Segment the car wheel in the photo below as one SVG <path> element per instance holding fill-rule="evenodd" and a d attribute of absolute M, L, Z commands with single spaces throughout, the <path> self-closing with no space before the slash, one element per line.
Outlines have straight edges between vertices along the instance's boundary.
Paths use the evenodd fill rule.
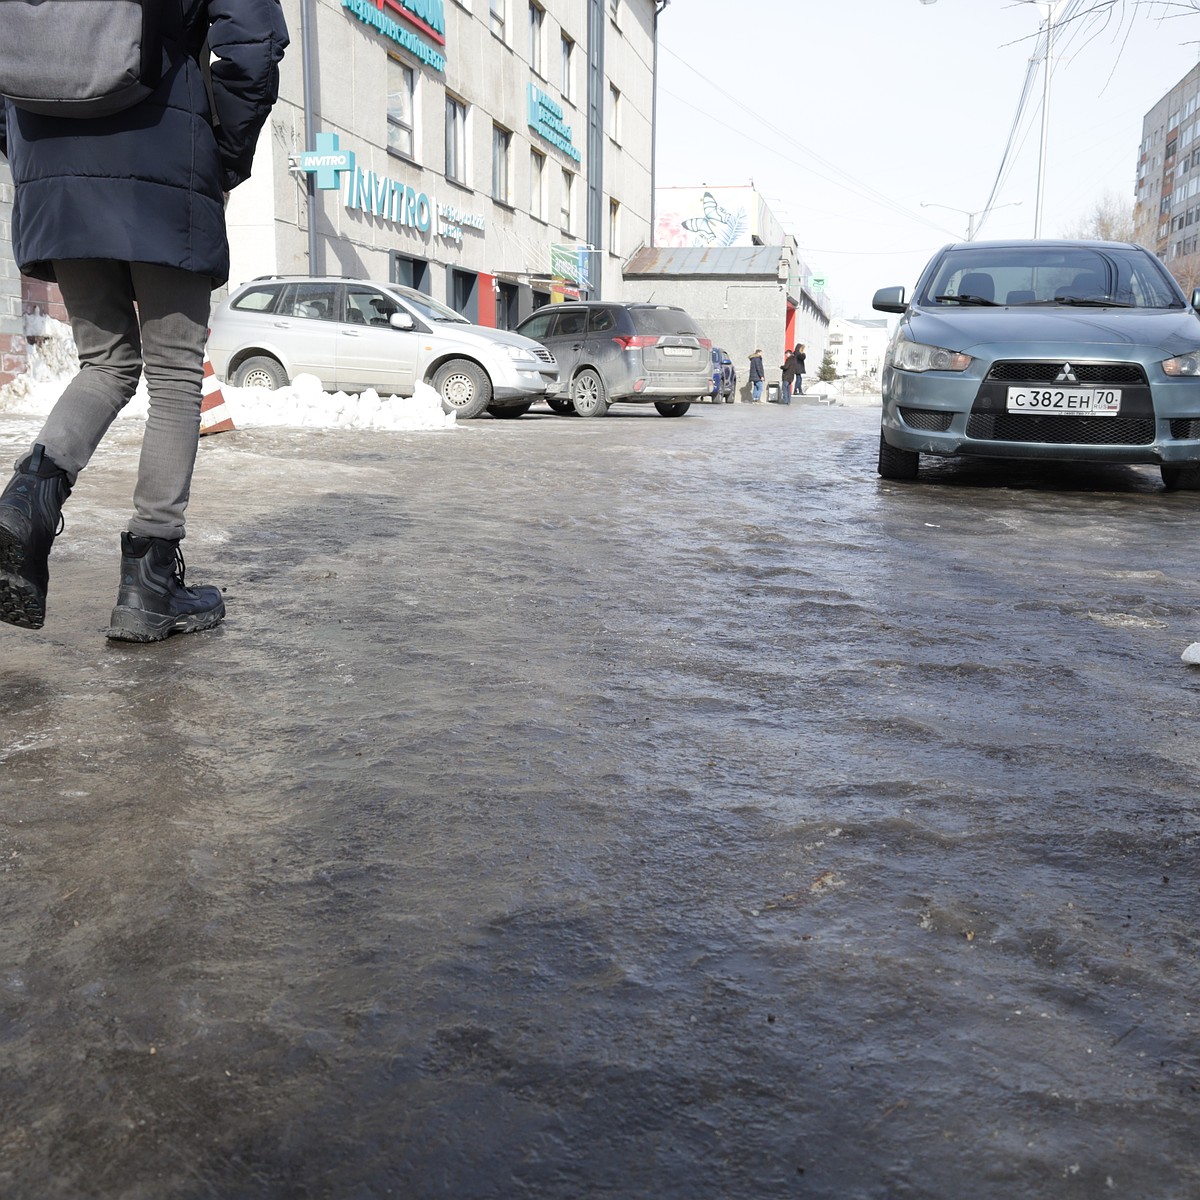
<path fill-rule="evenodd" d="M 234 387 L 276 390 L 288 386 L 288 378 L 281 364 L 275 359 L 265 356 L 256 356 L 245 360 L 237 369 L 232 382 Z"/>
<path fill-rule="evenodd" d="M 878 465 L 878 473 L 883 479 L 902 481 L 910 481 L 917 478 L 919 466 L 919 453 L 890 446 L 886 441 L 881 431 Z"/>
<path fill-rule="evenodd" d="M 1160 471 L 1164 488 L 1169 491 L 1182 490 L 1200 490 L 1200 466 L 1194 465 L 1185 466 L 1173 464 L 1160 464 Z"/>
<path fill-rule="evenodd" d="M 487 411 L 493 418 L 508 419 L 516 419 L 527 413 L 532 406 L 532 401 L 513 405 L 504 406 L 496 405 L 489 405 Z"/>
<path fill-rule="evenodd" d="M 545 397 L 546 404 L 556 413 L 562 415 L 574 415 L 575 412 L 573 404 L 569 398 L 557 396 Z"/>
<path fill-rule="evenodd" d="M 608 398 L 606 386 L 599 374 L 591 369 L 585 369 L 578 374 L 572 384 L 572 401 L 575 412 L 582 417 L 600 417 L 606 415 L 608 408 Z"/>
<path fill-rule="evenodd" d="M 432 386 L 440 394 L 443 410 L 448 413 L 454 412 L 460 419 L 469 419 L 480 416 L 488 407 L 492 394 L 490 379 L 480 367 L 468 360 L 452 360 L 438 369 L 433 378 Z"/>
<path fill-rule="evenodd" d="M 655 407 L 660 414 L 665 417 L 679 417 L 685 414 L 690 408 L 690 402 L 655 402 Z"/>

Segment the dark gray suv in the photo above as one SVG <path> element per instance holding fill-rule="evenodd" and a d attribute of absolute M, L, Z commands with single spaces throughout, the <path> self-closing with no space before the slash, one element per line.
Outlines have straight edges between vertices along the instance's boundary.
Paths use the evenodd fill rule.
<path fill-rule="evenodd" d="M 604 301 L 582 301 L 548 305 L 538 310 L 519 325 L 515 331 L 544 345 L 553 354 L 559 369 L 558 381 L 547 389 L 546 400 L 555 412 L 602 417 L 613 402 L 653 403 L 662 416 L 682 416 L 693 402 L 706 398 L 712 391 L 711 342 L 690 315 L 678 306 Z"/>

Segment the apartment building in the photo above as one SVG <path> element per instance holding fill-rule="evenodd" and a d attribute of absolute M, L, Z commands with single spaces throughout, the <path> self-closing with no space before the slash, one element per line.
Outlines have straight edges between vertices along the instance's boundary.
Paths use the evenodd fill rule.
<path fill-rule="evenodd" d="M 838 378 L 878 379 L 882 371 L 882 363 L 890 338 L 888 319 L 851 319 L 836 317 L 829 324 L 828 347 Z"/>
<path fill-rule="evenodd" d="M 281 68 L 281 96 L 259 144 L 253 177 L 232 194 L 227 213 L 231 250 L 231 286 L 262 274 L 314 272 L 392 280 L 420 288 L 482 324 L 510 327 L 539 304 L 564 295 L 619 295 L 622 257 L 651 240 L 655 32 L 664 0 L 282 0 L 293 41 Z M 0 384 L 23 368 L 28 313 L 43 312 L 54 299 L 15 271 L 8 235 L 13 190 L 6 166 L 0 168 Z"/>
<path fill-rule="evenodd" d="M 1188 292 L 1200 284 L 1200 64 L 1188 72 L 1144 117 L 1142 141 L 1139 150 L 1134 217 L 1137 240 L 1155 251 Z"/>

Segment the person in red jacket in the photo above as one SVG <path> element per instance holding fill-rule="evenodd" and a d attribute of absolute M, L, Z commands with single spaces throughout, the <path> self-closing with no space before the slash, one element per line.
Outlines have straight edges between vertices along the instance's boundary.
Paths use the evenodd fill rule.
<path fill-rule="evenodd" d="M 122 537 L 118 594 L 107 637 L 142 642 L 213 627 L 225 617 L 219 589 L 186 585 L 180 550 L 199 437 L 204 346 L 212 291 L 228 278 L 229 253 L 223 208 L 229 192 L 249 176 L 257 140 L 278 94 L 278 65 L 289 40 L 279 0 L 185 0 L 161 7 L 164 44 L 177 48 L 154 91 L 135 105 L 104 117 L 45 116 L 0 98 L 0 152 L 9 162 L 15 188 L 11 226 L 14 256 L 23 274 L 57 283 L 69 314 L 80 365 L 0 497 L 0 620 L 19 627 L 39 629 L 45 620 L 49 552 L 60 527 L 62 505 L 117 414 L 132 398 L 144 369 L 150 398 L 130 521 Z M 199 60 L 204 45 L 213 58 L 208 81 Z"/>

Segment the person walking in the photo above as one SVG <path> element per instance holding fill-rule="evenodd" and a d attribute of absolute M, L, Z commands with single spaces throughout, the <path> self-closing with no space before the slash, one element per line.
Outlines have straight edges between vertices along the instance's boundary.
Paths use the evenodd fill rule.
<path fill-rule="evenodd" d="M 749 357 L 749 379 L 751 386 L 751 402 L 756 403 L 761 402 L 765 381 L 765 372 L 761 349 L 756 349 Z"/>
<path fill-rule="evenodd" d="M 212 290 L 228 279 L 229 254 L 224 211 L 229 192 L 249 177 L 259 134 L 278 96 L 278 64 L 290 40 L 279 0 L 183 0 L 160 6 L 165 69 L 153 92 L 132 106 L 102 117 L 45 116 L 0 98 L 0 152 L 9 162 L 15 188 L 11 227 L 14 257 L 22 273 L 59 284 L 81 363 L 0 497 L 0 621 L 34 630 L 44 625 L 51 545 L 61 530 L 61 509 L 118 412 L 129 402 L 144 370 L 150 401 L 127 532 L 121 534 L 120 577 L 108 638 L 142 643 L 214 627 L 226 614 L 218 587 L 186 585 L 181 547 L 199 437 L 203 359 Z"/>
<path fill-rule="evenodd" d="M 793 393 L 798 396 L 803 394 L 803 379 L 806 369 L 805 343 L 797 343 L 792 355 L 794 376 L 793 385 Z"/>
<path fill-rule="evenodd" d="M 781 369 L 782 373 L 780 396 L 780 403 L 784 405 L 790 405 L 792 388 L 795 376 L 794 354 L 790 351 L 786 351 Z"/>

